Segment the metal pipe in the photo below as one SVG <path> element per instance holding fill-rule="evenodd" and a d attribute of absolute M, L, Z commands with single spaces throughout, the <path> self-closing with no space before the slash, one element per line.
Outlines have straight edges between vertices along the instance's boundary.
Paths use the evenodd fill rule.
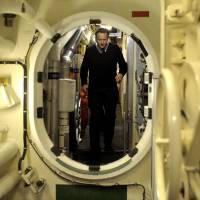
<path fill-rule="evenodd" d="M 48 118 L 47 122 L 51 124 L 47 124 L 47 127 L 50 127 L 50 130 L 49 135 L 52 140 L 54 144 L 54 153 L 58 153 L 59 143 L 58 138 L 59 140 L 58 133 L 58 94 L 59 82 L 58 82 L 60 75 L 60 61 L 56 61 L 54 60 L 50 62 L 48 72 L 48 109 L 50 110 L 47 114 L 47 118 Z"/>
<path fill-rule="evenodd" d="M 18 146 L 16 142 L 11 140 L 7 141 L 1 144 L 0 147 L 0 168 L 5 164 L 8 162 L 17 154 L 18 150 Z"/>
<path fill-rule="evenodd" d="M 49 136 L 52 140 L 54 144 L 53 152 L 57 154 L 59 149 L 59 145 L 58 126 L 58 93 L 59 83 L 58 81 L 61 76 L 61 73 L 64 74 L 62 67 L 60 60 L 61 56 L 61 51 L 66 41 L 70 39 L 72 33 L 68 34 L 66 34 L 55 43 L 49 54 L 48 59 L 47 66 L 48 70 L 47 71 L 48 75 L 47 88 L 47 99 L 48 97 L 47 108 L 48 112 L 47 113 L 47 118 L 46 122 L 47 122 L 46 126 L 48 131 Z M 67 76 L 66 74 L 65 77 Z"/>
<path fill-rule="evenodd" d="M 59 85 L 59 78 L 69 78 L 69 70 L 72 65 L 72 59 L 75 51 L 80 41 L 83 30 L 80 28 L 75 31 L 71 37 L 65 36 L 68 37 L 68 41 L 64 48 L 63 54 L 61 56 L 62 45 L 67 42 L 61 38 L 55 45 L 52 49 L 49 55 L 50 65 L 49 63 L 48 72 L 48 104 L 50 111 L 46 117 L 51 120 L 46 120 L 51 124 L 47 124 L 47 127 L 51 127 L 50 128 L 49 134 L 54 144 L 54 150 L 53 148 L 54 153 L 58 154 L 61 147 L 65 151 L 69 146 L 68 141 L 69 131 L 63 130 L 65 131 L 59 131 L 63 126 L 66 130 L 69 124 L 69 111 L 64 113 L 60 112 L 59 107 L 60 106 L 58 102 L 63 102 L 63 97 L 62 93 L 64 94 L 69 91 L 66 90 L 62 92 L 60 98 L 58 92 L 63 89 Z M 60 58 L 65 63 L 61 65 Z M 67 100 L 69 100 L 70 96 L 67 96 Z M 63 120 L 60 119 L 64 119 L 65 123 L 63 125 Z M 61 138 L 64 138 L 63 142 Z M 74 96 L 75 99 L 75 93 Z"/>
<path fill-rule="evenodd" d="M 59 83 L 59 114 L 59 145 L 61 150 L 66 153 L 69 154 L 69 150 L 70 144 L 69 145 L 70 125 L 69 127 L 70 122 L 69 120 L 70 112 L 74 112 L 75 107 L 76 85 L 76 81 L 71 79 L 72 80 L 66 78 L 70 78 L 69 77 L 70 68 L 74 66 L 72 65 L 73 59 L 73 57 L 75 53 L 77 47 L 83 35 L 83 28 L 78 28 L 74 33 L 68 41 L 64 47 L 63 53 L 61 56 L 62 64 L 61 73 L 60 77 L 63 78 Z"/>
<path fill-rule="evenodd" d="M 64 62 L 68 62 L 67 63 L 72 61 L 72 58 L 79 43 L 81 39 L 82 33 L 83 30 L 80 28 L 78 29 L 77 29 L 73 35 L 67 43 L 64 48 L 63 55 L 62 53 L 62 58 Z"/>

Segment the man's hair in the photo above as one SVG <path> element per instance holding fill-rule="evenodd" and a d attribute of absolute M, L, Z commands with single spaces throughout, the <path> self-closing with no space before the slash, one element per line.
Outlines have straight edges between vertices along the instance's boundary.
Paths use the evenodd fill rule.
<path fill-rule="evenodd" d="M 109 31 L 107 29 L 103 28 L 99 28 L 95 33 L 96 38 L 97 36 L 97 34 L 100 33 L 106 33 L 108 37 L 109 35 Z"/>

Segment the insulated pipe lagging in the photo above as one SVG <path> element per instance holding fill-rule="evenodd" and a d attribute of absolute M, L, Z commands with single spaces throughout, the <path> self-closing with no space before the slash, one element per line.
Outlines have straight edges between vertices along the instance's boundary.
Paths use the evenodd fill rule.
<path fill-rule="evenodd" d="M 0 179 L 0 199 L 1 199 L 12 190 L 19 181 L 20 179 L 20 177 L 17 171 L 13 171 L 5 175 L 1 178 Z"/>
<path fill-rule="evenodd" d="M 16 142 L 11 140 L 9 141 L 7 141 L 1 144 L 0 145 L 0 168 L 5 164 L 8 162 L 17 154 L 18 150 L 18 146 Z"/>
<path fill-rule="evenodd" d="M 4 14 L 6 13 L 19 15 L 20 16 L 28 21 L 33 23 L 35 28 L 39 30 L 39 32 L 40 32 L 48 38 L 51 39 L 55 34 L 55 33 L 51 28 L 44 20 L 37 16 L 36 12 L 35 11 L 26 1 L 18 0 L 12 1 L 14 0 L 1 0 L 0 3 L 0 14 Z"/>

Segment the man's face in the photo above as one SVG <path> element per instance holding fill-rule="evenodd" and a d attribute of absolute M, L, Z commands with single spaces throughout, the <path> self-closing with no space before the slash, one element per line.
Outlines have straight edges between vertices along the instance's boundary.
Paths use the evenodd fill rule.
<path fill-rule="evenodd" d="M 98 46 L 101 48 L 105 48 L 108 42 L 108 35 L 105 33 L 98 33 L 96 37 L 96 41 Z"/>

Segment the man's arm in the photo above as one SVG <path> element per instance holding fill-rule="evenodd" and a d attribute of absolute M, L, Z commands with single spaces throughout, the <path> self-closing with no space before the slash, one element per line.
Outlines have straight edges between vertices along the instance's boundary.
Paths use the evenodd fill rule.
<path fill-rule="evenodd" d="M 87 80 L 88 76 L 89 63 L 89 59 L 88 50 L 87 48 L 84 56 L 83 61 L 81 65 L 80 72 L 80 74 L 82 89 L 85 91 L 83 92 L 87 92 L 88 86 Z"/>
<path fill-rule="evenodd" d="M 119 83 L 122 81 L 123 75 L 120 73 L 118 73 L 115 77 L 116 82 Z"/>
<path fill-rule="evenodd" d="M 122 79 L 125 74 L 126 74 L 127 70 L 127 63 L 126 63 L 122 53 L 119 47 L 117 45 L 117 59 L 119 66 L 119 72 L 116 76 L 115 79 L 117 83 L 121 82 Z"/>

